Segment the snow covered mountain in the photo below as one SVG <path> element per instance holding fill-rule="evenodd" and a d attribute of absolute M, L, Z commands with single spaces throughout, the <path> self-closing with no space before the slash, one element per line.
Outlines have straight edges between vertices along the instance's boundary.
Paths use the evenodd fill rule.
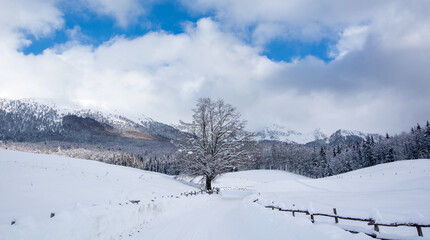
<path fill-rule="evenodd" d="M 75 106 L 68 105 L 59 108 L 54 102 L 29 99 L 16 100 L 0 99 L 0 140 L 25 141 L 60 141 L 97 143 L 102 142 L 135 141 L 163 141 L 167 143 L 176 138 L 180 132 L 176 128 L 160 122 L 155 121 L 143 115 L 135 121 L 118 114 L 107 113 L 86 109 L 80 109 Z M 259 141 L 268 140 L 299 144 L 316 145 L 316 146 L 350 144 L 363 141 L 369 136 L 373 136 L 376 142 L 380 135 L 368 134 L 357 131 L 339 130 L 329 136 L 324 133 L 318 128 L 311 132 L 303 133 L 285 128 L 279 125 L 274 124 L 256 133 L 255 140 Z"/>
<path fill-rule="evenodd" d="M 6 99 L 0 99 L 0 139 L 19 141 L 48 140 L 61 140 L 65 137 L 70 137 L 77 133 L 79 135 L 85 132 L 95 135 L 115 136 L 148 140 L 170 140 L 176 137 L 178 130 L 166 124 L 158 122 L 146 117 L 142 117 L 138 123 L 123 116 L 116 114 L 105 113 L 88 109 L 61 108 L 53 104 L 42 103 L 33 99 L 12 100 Z"/>
<path fill-rule="evenodd" d="M 339 129 L 341 130 L 338 130 L 329 137 L 328 141 L 330 145 L 339 145 L 346 144 L 346 145 L 364 141 L 369 137 L 374 139 L 374 141 L 378 141 L 380 135 L 376 134 L 366 134 L 359 131 L 343 130 Z"/>
<path fill-rule="evenodd" d="M 317 146 L 330 145 L 353 144 L 351 143 L 360 142 L 366 140 L 367 136 L 373 137 L 376 142 L 380 135 L 376 134 L 366 134 L 359 131 L 345 130 L 339 129 L 334 133 L 328 136 L 324 133 L 318 128 L 311 132 L 306 133 L 302 133 L 297 131 L 291 130 L 279 125 L 274 124 L 256 133 L 256 137 L 254 139 L 257 141 L 269 140 L 270 141 L 278 141 L 290 143 L 313 145 Z"/>
<path fill-rule="evenodd" d="M 262 130 L 257 132 L 256 135 L 255 140 L 259 141 L 266 140 L 270 140 L 286 142 L 290 143 L 305 144 L 309 142 L 327 139 L 327 136 L 318 129 L 308 133 L 302 133 L 292 130 L 290 130 L 282 126 L 275 124 L 268 127 L 266 127 Z"/>

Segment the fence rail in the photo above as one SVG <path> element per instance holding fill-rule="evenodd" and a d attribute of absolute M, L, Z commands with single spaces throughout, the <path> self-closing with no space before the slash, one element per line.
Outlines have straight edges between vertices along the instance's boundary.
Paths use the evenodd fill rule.
<path fill-rule="evenodd" d="M 374 225 L 374 232 L 380 232 L 379 226 L 394 227 L 404 226 L 409 227 L 415 227 L 417 230 L 418 236 L 423 237 L 422 227 L 430 227 L 430 224 L 406 223 L 397 223 L 399 222 L 392 223 L 388 223 L 376 222 L 376 220 L 371 218 L 361 218 L 355 217 L 341 216 L 337 214 L 337 209 L 333 207 L 333 214 L 321 213 L 311 213 L 307 210 L 293 209 L 285 209 L 271 205 L 265 207 L 273 210 L 278 209 L 276 210 L 287 212 L 291 212 L 293 217 L 295 216 L 295 213 L 303 213 L 310 216 L 312 224 L 315 222 L 315 216 L 322 216 L 327 217 L 334 218 L 336 224 L 338 224 L 340 219 L 346 220 L 355 221 L 367 222 L 368 225 Z M 362 232 L 375 238 L 378 238 L 375 233 Z M 344 230 L 352 232 L 357 232 L 352 230 L 344 229 Z M 386 239 L 384 238 L 379 238 L 380 239 Z M 255 203 L 258 199 L 254 201 Z"/>

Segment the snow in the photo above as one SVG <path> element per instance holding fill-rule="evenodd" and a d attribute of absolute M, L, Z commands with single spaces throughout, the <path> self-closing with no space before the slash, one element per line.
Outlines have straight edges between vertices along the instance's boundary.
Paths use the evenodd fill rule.
<path fill-rule="evenodd" d="M 329 136 L 322 132 L 321 129 L 317 128 L 313 131 L 304 133 L 292 130 L 280 125 L 273 124 L 257 132 L 253 140 L 259 141 L 268 140 L 272 140 L 290 143 L 303 144 L 310 143 L 316 141 L 323 141 L 327 144 L 330 144 L 331 139 L 339 136 L 345 138 L 351 136 L 355 136 L 360 138 L 366 140 L 367 136 L 372 136 L 376 142 L 379 139 L 380 135 L 376 134 L 366 134 L 362 132 L 354 130 L 348 130 L 340 129 L 335 132 Z"/>
<path fill-rule="evenodd" d="M 0 150 L 0 240 L 19 239 L 208 239 L 373 239 L 362 233 L 353 235 L 339 227 L 372 231 L 372 226 L 341 221 L 337 226 L 332 219 L 316 217 L 316 223 L 312 224 L 308 216 L 301 214 L 292 217 L 291 213 L 271 210 L 263 207 L 270 204 L 286 208 L 308 209 L 313 212 L 331 213 L 333 207 L 337 208 L 339 215 L 358 217 L 371 217 L 384 222 L 405 221 L 429 223 L 430 209 L 428 205 L 430 201 L 430 160 L 403 161 L 377 166 L 323 179 L 312 179 L 281 171 L 257 170 L 227 173 L 215 180 L 214 186 L 221 188 L 221 194 L 201 194 L 185 197 L 181 192 L 199 191 L 190 184 L 185 184 L 166 175 L 92 161 L 62 157 Z M 381 235 L 404 239 L 429 239 L 429 229 L 423 228 L 424 237 L 417 237 L 416 228 L 387 229 L 380 226 Z M 136 205 L 129 200 L 141 200 Z M 56 213 L 51 219 L 50 213 Z M 13 219 L 16 223 L 11 225 Z"/>
<path fill-rule="evenodd" d="M 280 181 L 294 180 L 305 179 L 309 179 L 303 176 L 290 173 L 284 171 L 276 170 L 250 170 L 248 171 L 244 171 L 231 173 L 227 173 L 223 175 L 219 178 L 214 181 L 214 186 L 219 187 L 232 187 L 265 188 L 268 184 L 272 185 Z"/>
<path fill-rule="evenodd" d="M 283 126 L 275 124 L 269 126 L 258 132 L 254 138 L 256 141 L 269 140 L 273 140 L 291 143 L 304 144 L 317 140 L 327 139 L 327 136 L 318 128 L 311 132 L 305 133 L 298 132 L 293 130 L 290 130 Z"/>
<path fill-rule="evenodd" d="M 355 130 L 340 130 L 340 132 L 341 136 L 345 137 L 353 135 L 358 136 L 364 139 L 365 139 L 367 135 L 359 131 Z"/>
<path fill-rule="evenodd" d="M 379 165 L 339 175 L 321 179 L 312 179 L 300 177 L 296 178 L 291 174 L 283 180 L 279 178 L 279 171 L 269 172 L 264 170 L 256 176 L 254 171 L 237 173 L 248 178 L 246 179 L 259 178 L 259 184 L 253 184 L 250 180 L 243 184 L 259 193 L 252 196 L 262 205 L 272 205 L 288 209 L 299 209 L 313 212 L 333 214 L 333 208 L 337 208 L 338 215 L 363 218 L 374 218 L 376 222 L 389 223 L 410 223 L 430 224 L 430 218 L 430 168 L 430 160 L 426 159 L 401 161 Z M 415 239 L 417 235 L 416 229 L 411 227 L 397 228 L 380 227 L 382 234 L 391 234 L 390 236 L 402 235 L 401 239 Z M 238 177 L 233 174 L 227 174 L 217 180 L 216 187 L 228 187 L 238 183 Z M 333 218 L 317 218 L 317 222 L 333 222 Z M 423 228 L 424 236 L 430 237 L 430 229 Z M 357 224 L 344 221 L 347 226 L 354 226 Z M 367 231 L 372 232 L 372 226 L 366 226 Z"/>
<path fill-rule="evenodd" d="M 143 171 L 126 167 L 110 165 L 94 161 L 74 159 L 63 157 L 0 150 L 0 239 L 106 239 L 106 236 L 112 236 L 130 228 L 137 226 L 152 218 L 157 213 L 159 206 L 151 201 L 164 195 L 177 194 L 195 189 L 176 181 L 171 177 L 161 174 Z M 131 204 L 128 200 L 141 200 L 140 204 Z M 10 226 L 12 220 L 16 221 L 16 225 Z M 50 218 L 51 213 L 57 214 L 54 218 Z M 139 213 L 144 212 L 143 217 Z M 112 229 L 112 225 L 117 225 Z"/>
<path fill-rule="evenodd" d="M 81 117 L 90 117 L 100 122 L 109 124 L 121 130 L 133 130 L 136 128 L 136 124 L 141 124 L 145 126 L 150 123 L 154 123 L 154 120 L 142 114 L 136 119 L 132 120 L 124 117 L 116 110 L 111 110 L 105 107 L 98 106 L 94 106 L 96 110 L 92 110 L 88 108 L 83 108 L 85 104 L 75 102 L 65 101 L 57 99 L 33 98 L 26 98 L 17 100 L 19 102 L 14 102 L 15 100 L 5 99 L 0 98 L 0 108 L 6 112 L 12 112 L 22 107 L 21 104 L 27 105 L 29 109 L 34 112 L 34 115 L 39 118 L 44 116 L 47 110 L 54 110 L 57 114 L 51 116 L 54 123 L 61 123 L 64 116 L 72 114 Z"/>
<path fill-rule="evenodd" d="M 194 208 L 188 211 L 182 212 L 172 218 L 162 220 L 154 224 L 154 227 L 135 235 L 131 239 L 217 239 L 222 239 L 226 240 L 235 239 L 367 239 L 367 237 L 362 235 L 353 235 L 344 231 L 340 231 L 337 227 L 328 225 L 324 226 L 318 226 L 314 225 L 306 219 L 293 219 L 280 212 L 272 212 L 254 205 L 249 202 L 247 198 L 242 199 L 242 196 L 250 193 L 244 193 L 241 195 L 237 193 L 228 192 L 227 196 L 216 196 L 208 201 L 203 202 Z"/>

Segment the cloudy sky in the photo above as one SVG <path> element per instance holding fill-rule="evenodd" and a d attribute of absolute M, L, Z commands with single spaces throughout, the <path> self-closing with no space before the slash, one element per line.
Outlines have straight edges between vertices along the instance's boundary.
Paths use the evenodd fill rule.
<path fill-rule="evenodd" d="M 48 98 L 106 111 L 116 111 L 135 118 L 142 114 L 166 123 L 176 123 L 180 120 L 190 120 L 191 109 L 199 97 L 221 98 L 235 106 L 248 121 L 250 131 L 273 123 L 304 132 L 319 128 L 328 133 L 340 128 L 382 133 L 399 133 L 418 123 L 424 124 L 430 117 L 430 2 L 426 0 L 353 0 L 349 1 L 339 0 L 158 0 L 75 0 L 0 0 L 0 98 Z"/>

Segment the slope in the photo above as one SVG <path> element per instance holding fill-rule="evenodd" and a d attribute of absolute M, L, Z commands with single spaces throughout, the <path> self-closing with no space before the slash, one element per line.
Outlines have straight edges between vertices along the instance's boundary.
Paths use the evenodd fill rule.
<path fill-rule="evenodd" d="M 135 227 L 148 221 L 160 211 L 159 206 L 153 200 L 168 194 L 176 194 L 196 189 L 178 182 L 171 177 L 166 175 L 125 167 L 106 164 L 100 162 L 48 155 L 44 155 L 0 150 L 0 239 L 103 239 L 120 234 L 122 231 Z M 132 204 L 129 200 L 140 200 L 139 204 Z M 55 218 L 50 218 L 50 213 L 55 213 Z M 11 225 L 11 221 L 16 221 L 15 225 Z"/>
<path fill-rule="evenodd" d="M 256 184 L 244 183 L 258 193 L 252 196 L 253 200 L 259 198 L 258 202 L 261 206 L 272 205 L 287 209 L 298 209 L 313 212 L 332 214 L 335 207 L 339 215 L 362 218 L 372 218 L 384 223 L 409 223 L 430 224 L 430 184 L 430 160 L 426 159 L 420 160 L 409 160 L 383 164 L 331 177 L 319 179 L 298 178 L 284 179 L 274 179 L 274 174 L 268 174 Z M 406 227 L 395 228 L 385 227 L 377 235 L 391 239 L 423 239 L 418 237 L 416 228 Z M 238 183 L 238 177 L 243 180 L 244 175 L 248 179 L 255 178 L 255 174 L 251 170 L 248 175 L 246 172 L 227 174 L 219 179 L 217 187 L 229 187 L 234 183 Z M 360 229 L 372 232 L 374 227 L 354 222 L 344 221 L 341 223 L 349 229 Z M 333 223 L 333 218 L 318 217 L 317 223 Z M 424 228 L 423 232 L 426 240 L 430 235 L 430 228 Z"/>

